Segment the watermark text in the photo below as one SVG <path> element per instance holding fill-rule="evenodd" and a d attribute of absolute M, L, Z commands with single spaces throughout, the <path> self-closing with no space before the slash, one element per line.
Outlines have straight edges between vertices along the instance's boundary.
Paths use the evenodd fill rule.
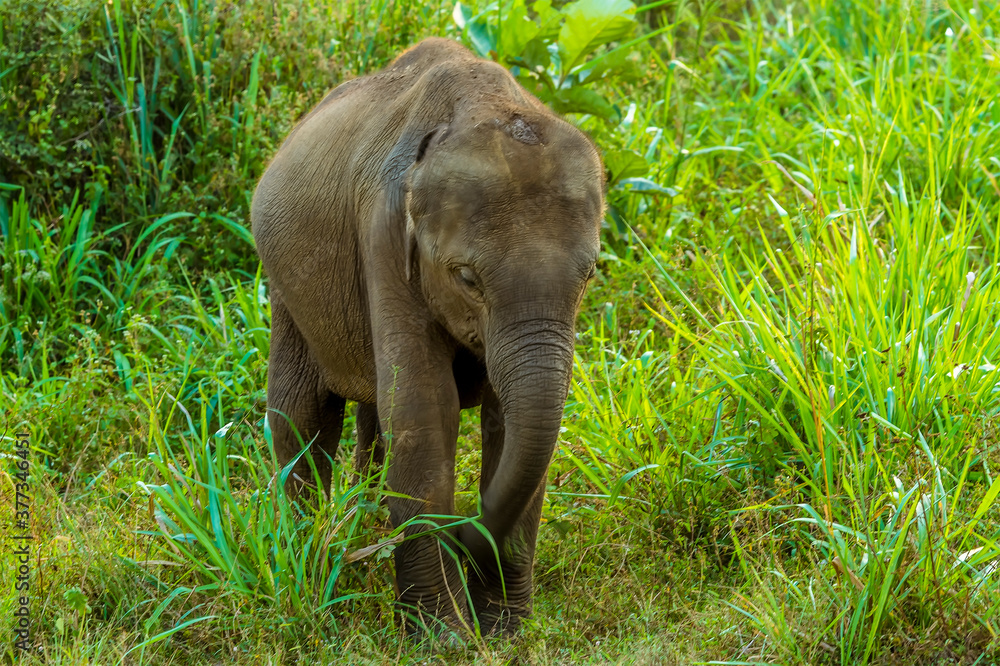
<path fill-rule="evenodd" d="M 14 574 L 13 581 L 15 604 L 13 616 L 13 632 L 14 644 L 17 649 L 25 651 L 29 650 L 31 621 L 29 602 L 31 539 L 31 499 L 28 473 L 29 465 L 29 435 L 25 433 L 17 433 L 14 451 L 14 468 L 11 472 L 15 487 L 14 500 L 14 523 L 11 537 L 14 543 L 12 554 L 14 562 Z"/>

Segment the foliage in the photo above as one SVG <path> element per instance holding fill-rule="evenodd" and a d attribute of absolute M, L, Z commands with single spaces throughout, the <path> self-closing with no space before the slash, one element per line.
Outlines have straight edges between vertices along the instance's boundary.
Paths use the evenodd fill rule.
<path fill-rule="evenodd" d="M 610 120 L 620 115 L 618 109 L 594 88 L 594 84 L 607 78 L 636 79 L 637 61 L 629 60 L 630 50 L 652 35 L 647 35 L 612 48 L 606 46 L 627 38 L 636 30 L 635 7 L 629 0 L 577 0 L 559 9 L 549 0 L 538 0 L 529 7 L 525 0 L 509 0 L 503 3 L 492 3 L 476 15 L 460 2 L 455 4 L 454 19 L 480 56 L 491 57 L 508 66 L 524 85 L 555 110 L 565 113 L 588 113 Z"/>
<path fill-rule="evenodd" d="M 386 516 L 367 480 L 342 493 L 340 478 L 335 479 L 333 498 L 305 511 L 287 497 L 284 484 L 291 467 L 272 473 L 277 467 L 273 456 L 261 451 L 252 437 L 240 436 L 249 430 L 245 424 L 229 423 L 208 436 L 208 401 L 202 401 L 200 425 L 189 424 L 189 433 L 171 446 L 162 431 L 153 430 L 156 452 L 149 455 L 162 484 L 138 484 L 148 494 L 158 530 L 149 534 L 162 537 L 154 541 L 161 557 L 189 566 L 192 588 L 178 588 L 187 597 L 223 599 L 231 594 L 262 608 L 272 607 L 283 616 L 285 631 L 302 623 L 312 632 L 327 634 L 327 616 L 335 633 L 339 608 L 367 593 L 343 591 L 348 565 L 370 555 L 382 559 L 391 552 L 398 539 L 391 535 L 360 551 L 354 548 L 372 526 L 365 523 L 384 524 Z M 177 598 L 171 594 L 146 621 L 147 631 L 156 628 L 166 605 Z M 152 427 L 158 425 L 157 405 L 152 394 L 144 399 Z M 269 430 L 265 429 L 265 441 L 270 444 Z M 166 637 L 158 633 L 150 642 Z"/>

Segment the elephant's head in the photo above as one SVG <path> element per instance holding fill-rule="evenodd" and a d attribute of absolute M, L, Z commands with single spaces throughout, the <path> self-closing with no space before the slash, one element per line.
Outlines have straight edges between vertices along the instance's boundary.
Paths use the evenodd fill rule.
<path fill-rule="evenodd" d="M 604 207 L 602 166 L 596 148 L 578 129 L 549 115 L 518 112 L 503 117 L 457 120 L 426 135 L 407 178 L 406 213 L 408 241 L 407 274 L 418 280 L 434 317 L 459 341 L 484 359 L 490 381 L 502 407 L 506 429 L 504 448 L 497 472 L 482 496 L 482 521 L 499 543 L 506 538 L 546 473 L 557 440 L 572 370 L 575 317 L 599 253 L 599 229 Z M 475 540 L 475 532 L 465 532 L 462 540 Z"/>

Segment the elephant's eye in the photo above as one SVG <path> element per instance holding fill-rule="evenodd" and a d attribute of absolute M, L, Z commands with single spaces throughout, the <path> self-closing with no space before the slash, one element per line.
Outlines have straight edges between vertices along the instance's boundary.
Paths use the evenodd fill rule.
<path fill-rule="evenodd" d="M 469 288 L 478 289 L 478 279 L 474 270 L 468 266 L 460 266 L 454 271 L 460 283 Z"/>
<path fill-rule="evenodd" d="M 596 277 L 596 265 L 591 268 L 589 273 L 587 277 L 588 282 L 589 281 Z"/>

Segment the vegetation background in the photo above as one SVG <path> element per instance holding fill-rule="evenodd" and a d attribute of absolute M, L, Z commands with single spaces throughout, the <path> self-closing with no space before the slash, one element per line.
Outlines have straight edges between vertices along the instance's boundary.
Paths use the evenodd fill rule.
<path fill-rule="evenodd" d="M 1000 360 L 1000 4 L 991 1 L 660 0 L 636 7 L 626 0 L 504 1 L 501 6 L 440 1 L 25 0 L 0 3 L 0 404 L 3 420 L 0 517 L 6 536 L 0 564 L 0 618 L 14 617 L 14 487 L 26 474 L 13 450 L 15 432 L 30 433 L 32 650 L 18 653 L 4 628 L 4 657 L 26 663 L 580 663 L 995 664 L 1000 662 Z M 335 84 L 385 66 L 402 49 L 429 35 L 452 36 L 512 68 L 525 84 L 595 138 L 609 168 L 609 207 L 599 271 L 580 314 L 576 369 L 540 533 L 535 616 L 516 642 L 477 640 L 432 650 L 402 638 L 392 620 L 392 534 L 375 490 L 351 484 L 352 428 L 345 427 L 343 470 L 328 501 L 301 510 L 282 495 L 263 422 L 270 307 L 246 222 L 255 181 L 292 125 Z M 477 432 L 471 415 L 461 429 L 458 492 L 474 507 L 478 468 Z"/>

